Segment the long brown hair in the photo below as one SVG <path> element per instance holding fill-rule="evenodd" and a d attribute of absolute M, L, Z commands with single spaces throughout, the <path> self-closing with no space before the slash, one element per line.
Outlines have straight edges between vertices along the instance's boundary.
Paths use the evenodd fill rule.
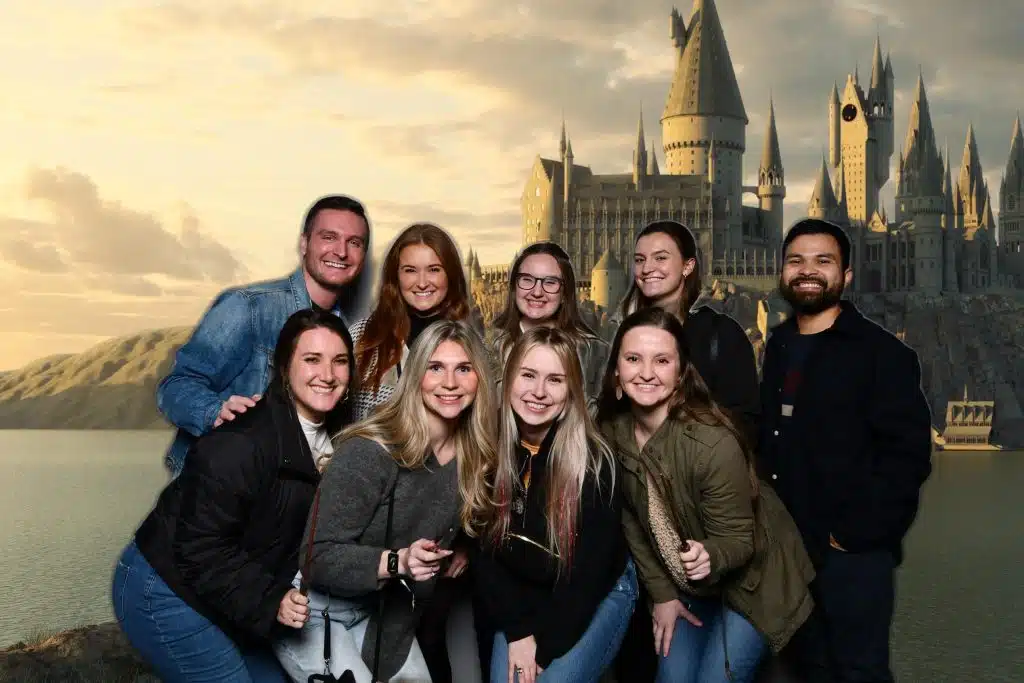
<path fill-rule="evenodd" d="M 469 314 L 468 288 L 458 250 L 451 236 L 440 227 L 429 223 L 417 223 L 406 228 L 398 235 L 386 254 L 382 269 L 377 305 L 368 318 L 356 347 L 357 365 L 361 373 L 361 387 L 372 392 L 378 391 L 383 375 L 401 359 L 403 346 L 410 330 L 409 312 L 400 290 L 398 274 L 401 252 L 405 247 L 422 244 L 432 249 L 440 260 L 447 277 L 447 293 L 444 300 L 439 306 L 439 318 L 462 321 Z"/>
<path fill-rule="evenodd" d="M 509 279 L 507 296 L 504 310 L 495 317 L 493 325 L 501 337 L 506 348 L 517 341 L 522 334 L 520 325 L 522 317 L 516 302 L 517 279 L 523 262 L 531 255 L 548 255 L 555 259 L 561 273 L 562 285 L 560 293 L 561 300 L 553 320 L 553 325 L 569 335 L 578 343 L 598 336 L 592 328 L 586 324 L 581 315 L 576 297 L 577 284 L 571 260 L 562 247 L 551 241 L 540 241 L 528 245 L 519 252 L 509 270 Z"/>
<path fill-rule="evenodd" d="M 689 275 L 684 277 L 685 282 L 678 310 L 674 313 L 685 323 L 690 308 L 699 297 L 702 286 L 701 264 L 695 238 L 688 227 L 676 221 L 668 220 L 661 220 L 650 223 L 637 235 L 634 245 L 642 238 L 649 235 L 659 233 L 668 235 L 676 245 L 681 255 L 683 263 L 692 258 L 696 264 Z M 645 296 L 637 285 L 635 273 L 630 277 L 630 285 L 621 305 L 621 314 L 625 317 L 637 310 L 653 306 L 652 300 Z"/>
<path fill-rule="evenodd" d="M 588 411 L 575 340 L 564 331 L 554 327 L 534 327 L 522 334 L 512 346 L 503 374 L 494 491 L 494 507 L 487 523 L 487 538 L 495 545 L 500 544 L 509 529 L 512 499 L 521 488 L 517 452 L 520 441 L 518 422 L 511 400 L 515 379 L 527 354 L 538 346 L 548 347 L 556 354 L 565 370 L 567 393 L 564 409 L 550 429 L 556 431 L 550 447 L 546 468 L 546 511 L 548 552 L 558 558 L 560 568 L 570 566 L 578 524 L 577 519 L 582 492 L 589 475 L 599 487 L 601 469 L 607 466 L 611 470 L 613 488 L 615 477 L 615 460 L 610 447 L 602 437 Z"/>
<path fill-rule="evenodd" d="M 611 348 L 609 360 L 603 380 L 596 421 L 601 424 L 631 410 L 630 399 L 623 393 L 622 398 L 616 397 L 616 369 L 623 338 L 630 330 L 641 327 L 651 327 L 668 332 L 674 339 L 680 362 L 681 375 L 679 385 L 670 399 L 668 417 L 685 423 L 694 422 L 726 428 L 738 441 L 746 461 L 755 501 L 758 497 L 758 483 L 753 454 L 748 439 L 738 427 L 735 419 L 713 399 L 705 382 L 691 361 L 682 322 L 677 316 L 657 307 L 640 308 L 627 317 L 618 329 Z"/>

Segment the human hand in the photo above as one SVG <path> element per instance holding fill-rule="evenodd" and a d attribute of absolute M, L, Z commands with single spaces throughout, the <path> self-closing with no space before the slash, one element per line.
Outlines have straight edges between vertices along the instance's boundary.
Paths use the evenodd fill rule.
<path fill-rule="evenodd" d="M 656 653 L 667 657 L 677 621 L 680 617 L 685 619 L 695 626 L 702 627 L 702 622 L 677 599 L 666 602 L 655 604 L 652 615 L 655 646 Z"/>
<path fill-rule="evenodd" d="M 455 550 L 450 563 L 444 575 L 446 577 L 455 578 L 461 575 L 464 571 L 469 561 L 467 550 L 461 549 Z"/>
<path fill-rule="evenodd" d="M 536 640 L 531 634 L 525 638 L 512 642 L 508 644 L 508 683 L 535 683 L 536 678 L 544 670 L 536 664 Z"/>
<path fill-rule="evenodd" d="M 284 625 L 294 628 L 301 628 L 308 621 L 309 615 L 308 598 L 300 593 L 299 589 L 291 588 L 282 599 L 279 608 L 277 616 L 277 620 Z"/>
<path fill-rule="evenodd" d="M 703 544 L 689 539 L 684 546 L 685 550 L 679 552 L 688 579 L 695 581 L 705 578 L 710 574 L 711 570 L 710 557 Z"/>
<path fill-rule="evenodd" d="M 453 550 L 440 550 L 435 540 L 427 539 L 419 539 L 408 548 L 406 559 L 407 574 L 417 581 L 424 581 L 433 578 L 439 570 L 441 560 L 451 555 Z"/>
<path fill-rule="evenodd" d="M 249 408 L 254 407 L 256 403 L 260 398 L 262 394 L 255 394 L 251 397 L 233 395 L 226 400 L 222 405 L 219 414 L 212 427 L 218 427 L 226 421 L 232 421 L 236 414 L 244 413 Z"/>

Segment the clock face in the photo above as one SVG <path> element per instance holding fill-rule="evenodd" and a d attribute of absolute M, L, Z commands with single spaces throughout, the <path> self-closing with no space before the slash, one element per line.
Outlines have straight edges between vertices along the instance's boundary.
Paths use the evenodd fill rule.
<path fill-rule="evenodd" d="M 856 118 L 857 114 L 857 109 L 855 105 L 851 104 L 847 104 L 842 110 L 842 116 L 843 120 L 848 122 L 852 121 Z"/>

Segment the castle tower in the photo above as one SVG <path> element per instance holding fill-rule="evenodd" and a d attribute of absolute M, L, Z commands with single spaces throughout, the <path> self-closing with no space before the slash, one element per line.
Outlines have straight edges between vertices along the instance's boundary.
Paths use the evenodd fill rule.
<path fill-rule="evenodd" d="M 633 153 L 633 180 L 636 190 L 639 191 L 646 189 L 646 176 L 648 168 L 648 159 L 643 126 L 643 113 L 641 108 L 639 119 L 636 146 Z"/>
<path fill-rule="evenodd" d="M 652 140 L 649 153 L 647 175 L 653 177 L 660 175 L 660 172 L 658 164 L 654 141 Z"/>
<path fill-rule="evenodd" d="M 959 254 L 960 234 L 955 224 L 954 211 L 954 203 L 951 179 L 950 158 L 947 143 L 944 155 L 943 206 L 942 222 L 944 259 L 943 272 L 943 284 L 942 288 L 944 292 L 959 292 Z"/>
<path fill-rule="evenodd" d="M 769 117 L 759 170 L 759 182 L 757 190 L 760 208 L 769 214 L 766 218 L 765 233 L 771 242 L 782 242 L 784 224 L 783 201 L 786 195 L 785 181 L 776 124 L 773 101 L 770 100 Z"/>
<path fill-rule="evenodd" d="M 715 236 L 715 249 L 742 248 L 742 157 L 745 150 L 745 129 L 748 122 L 734 70 L 714 0 L 695 0 L 688 27 L 676 8 L 670 14 L 670 35 L 677 50 L 675 70 L 661 121 L 666 170 L 670 175 L 707 175 L 711 140 L 715 140 L 715 178 L 713 194 L 734 209 L 728 217 L 724 244 Z"/>
<path fill-rule="evenodd" d="M 1024 240 L 1024 135 L 1019 114 L 1015 120 L 1011 139 L 1009 156 L 1000 186 L 999 215 L 999 229 L 1000 247 L 1004 253 L 1017 253 L 1024 252 L 1024 247 L 1020 246 Z"/>
<path fill-rule="evenodd" d="M 822 161 L 807 210 L 808 217 L 823 220 L 838 221 L 838 203 L 833 188 L 826 161 L 823 155 Z"/>
<path fill-rule="evenodd" d="M 957 187 L 963 204 L 959 207 L 960 223 L 969 239 L 980 226 L 984 217 L 984 210 L 988 197 L 975 136 L 973 129 L 973 123 L 970 123 L 968 129 L 957 182 Z"/>
<path fill-rule="evenodd" d="M 872 70 L 872 87 L 866 95 L 860 86 L 858 73 L 848 75 L 841 97 L 836 93 L 830 105 L 831 132 L 830 149 L 837 146 L 847 185 L 845 200 L 850 222 L 866 224 L 879 207 L 879 194 L 889 177 L 889 164 L 892 151 L 893 113 L 891 66 L 887 68 L 881 64 L 879 44 L 876 39 L 876 60 Z M 838 123 L 835 119 L 835 99 L 838 99 Z"/>
<path fill-rule="evenodd" d="M 616 309 L 625 293 L 626 274 L 625 270 L 609 249 L 605 251 L 591 272 L 591 286 L 590 299 L 596 304 L 608 310 Z"/>

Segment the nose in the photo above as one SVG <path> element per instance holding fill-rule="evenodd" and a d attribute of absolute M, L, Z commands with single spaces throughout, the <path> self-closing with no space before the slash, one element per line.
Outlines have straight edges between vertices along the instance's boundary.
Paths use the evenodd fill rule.
<path fill-rule="evenodd" d="M 443 380 L 443 388 L 457 388 L 457 381 L 455 372 L 455 369 L 450 369 L 445 372 Z"/>
<path fill-rule="evenodd" d="M 418 275 L 417 286 L 421 289 L 426 289 L 429 283 L 427 271 L 420 271 Z"/>
<path fill-rule="evenodd" d="M 536 398 L 541 399 L 545 398 L 547 395 L 546 387 L 546 383 L 542 381 L 538 382 L 535 382 L 530 391 Z"/>
<path fill-rule="evenodd" d="M 640 372 L 640 378 L 644 380 L 649 380 L 654 378 L 653 364 L 653 360 L 647 360 L 642 364 Z"/>

